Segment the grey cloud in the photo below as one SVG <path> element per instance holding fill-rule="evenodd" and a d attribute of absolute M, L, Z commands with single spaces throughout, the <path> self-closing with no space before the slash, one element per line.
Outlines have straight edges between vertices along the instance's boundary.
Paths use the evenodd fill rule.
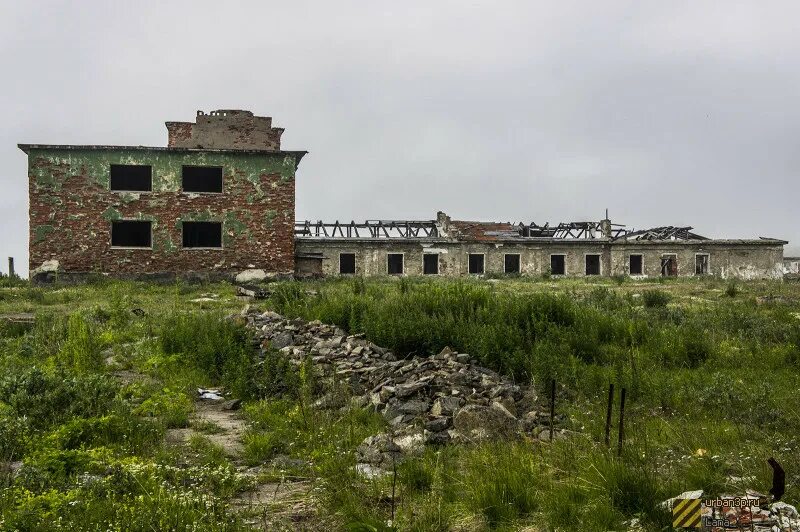
<path fill-rule="evenodd" d="M 191 120 L 196 109 L 245 108 L 270 116 L 283 128 L 286 148 L 310 150 L 298 173 L 297 217 L 319 219 L 432 218 L 441 208 L 457 218 L 550 221 L 599 218 L 608 207 L 614 220 L 638 227 L 660 224 L 689 224 L 709 236 L 776 236 L 792 241 L 786 252 L 800 254 L 796 209 L 799 112 L 795 102 L 800 86 L 800 42 L 796 37 L 800 5 L 794 2 L 483 2 L 350 2 L 82 2 L 0 3 L 0 65 L 5 78 L 0 88 L 4 111 L 0 134 L 0 224 L 0 251 L 25 263 L 27 242 L 27 192 L 25 156 L 15 148 L 17 142 L 165 144 L 164 120 Z"/>

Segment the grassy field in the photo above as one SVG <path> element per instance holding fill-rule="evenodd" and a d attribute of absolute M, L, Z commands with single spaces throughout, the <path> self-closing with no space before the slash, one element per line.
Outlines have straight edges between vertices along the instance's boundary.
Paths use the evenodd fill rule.
<path fill-rule="evenodd" d="M 567 280 L 505 278 L 456 281 L 419 279 L 351 280 L 274 284 L 265 306 L 286 315 L 333 323 L 404 355 L 429 355 L 448 345 L 523 383 L 533 383 L 543 396 L 551 378 L 558 383 L 557 411 L 576 436 L 552 444 L 524 441 L 432 448 L 400 465 L 395 492 L 395 518 L 390 526 L 392 479 L 367 480 L 354 474 L 355 448 L 365 437 L 385 430 L 381 416 L 361 409 L 317 410 L 312 405 L 319 386 L 312 373 L 280 362 L 257 366 L 247 334 L 236 321 L 221 319 L 243 307 L 230 284 L 154 286 L 110 281 L 90 286 L 42 288 L 0 279 L 0 314 L 35 312 L 35 326 L 0 321 L 0 530 L 238 530 L 242 529 L 451 530 L 669 530 L 669 517 L 657 503 L 688 489 L 705 489 L 707 494 L 738 493 L 749 487 L 767 493 L 772 481 L 766 459 L 773 455 L 787 471 L 787 502 L 800 503 L 800 284 L 785 282 L 732 283 L 716 279 L 641 282 L 628 279 Z M 220 445 L 227 429 L 203 417 L 195 388 L 221 386 L 243 400 L 241 451 Z M 627 390 L 625 447 L 621 457 L 602 443 L 608 383 Z M 281 499 L 264 506 L 240 504 L 251 492 L 283 486 L 303 487 L 307 504 L 301 520 Z"/>

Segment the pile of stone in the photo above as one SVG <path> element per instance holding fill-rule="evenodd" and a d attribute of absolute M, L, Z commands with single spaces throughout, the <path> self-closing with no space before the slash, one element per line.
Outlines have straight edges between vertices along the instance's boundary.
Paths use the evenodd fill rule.
<path fill-rule="evenodd" d="M 275 349 L 298 365 L 309 359 L 319 373 L 327 378 L 347 385 L 355 403 L 360 406 L 373 408 L 385 417 L 392 429 L 392 441 L 376 440 L 359 451 L 366 462 L 385 467 L 396 446 L 405 441 L 407 448 L 423 443 L 439 444 L 511 437 L 525 433 L 544 439 L 549 439 L 549 417 L 537 408 L 536 394 L 530 386 L 521 386 L 478 364 L 469 355 L 446 348 L 434 356 L 401 358 L 389 350 L 378 346 L 358 335 L 349 335 L 337 327 L 316 321 L 308 322 L 298 319 L 287 319 L 274 312 L 261 312 L 247 308 L 241 313 L 248 326 L 254 330 L 256 344 L 260 347 L 263 357 Z M 317 404 L 335 406 L 337 401 L 325 396 Z M 556 429 L 555 436 L 563 436 L 565 431 Z"/>

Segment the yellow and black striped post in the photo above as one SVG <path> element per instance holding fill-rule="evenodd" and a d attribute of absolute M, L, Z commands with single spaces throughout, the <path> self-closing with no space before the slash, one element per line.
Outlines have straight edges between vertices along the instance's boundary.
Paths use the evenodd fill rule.
<path fill-rule="evenodd" d="M 672 510 L 673 518 L 673 528 L 700 528 L 702 512 L 701 503 L 701 499 L 678 499 L 674 501 Z"/>

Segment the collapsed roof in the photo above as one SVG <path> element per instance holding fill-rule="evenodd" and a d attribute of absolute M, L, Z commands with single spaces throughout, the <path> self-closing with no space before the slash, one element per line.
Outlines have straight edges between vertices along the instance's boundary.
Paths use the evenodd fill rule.
<path fill-rule="evenodd" d="M 711 239 L 693 232 L 691 226 L 662 226 L 639 230 L 629 229 L 620 224 L 612 224 L 610 220 L 565 222 L 553 225 L 530 223 L 492 222 L 453 220 L 441 211 L 435 220 L 369 220 L 359 223 L 353 221 L 349 222 L 297 221 L 295 225 L 295 234 L 298 239 L 413 239 L 450 240 L 472 242 L 557 240 L 562 241 L 601 240 L 609 242 L 620 241 L 706 241 Z M 758 241 L 768 241 L 783 242 L 777 239 L 762 238 Z"/>

